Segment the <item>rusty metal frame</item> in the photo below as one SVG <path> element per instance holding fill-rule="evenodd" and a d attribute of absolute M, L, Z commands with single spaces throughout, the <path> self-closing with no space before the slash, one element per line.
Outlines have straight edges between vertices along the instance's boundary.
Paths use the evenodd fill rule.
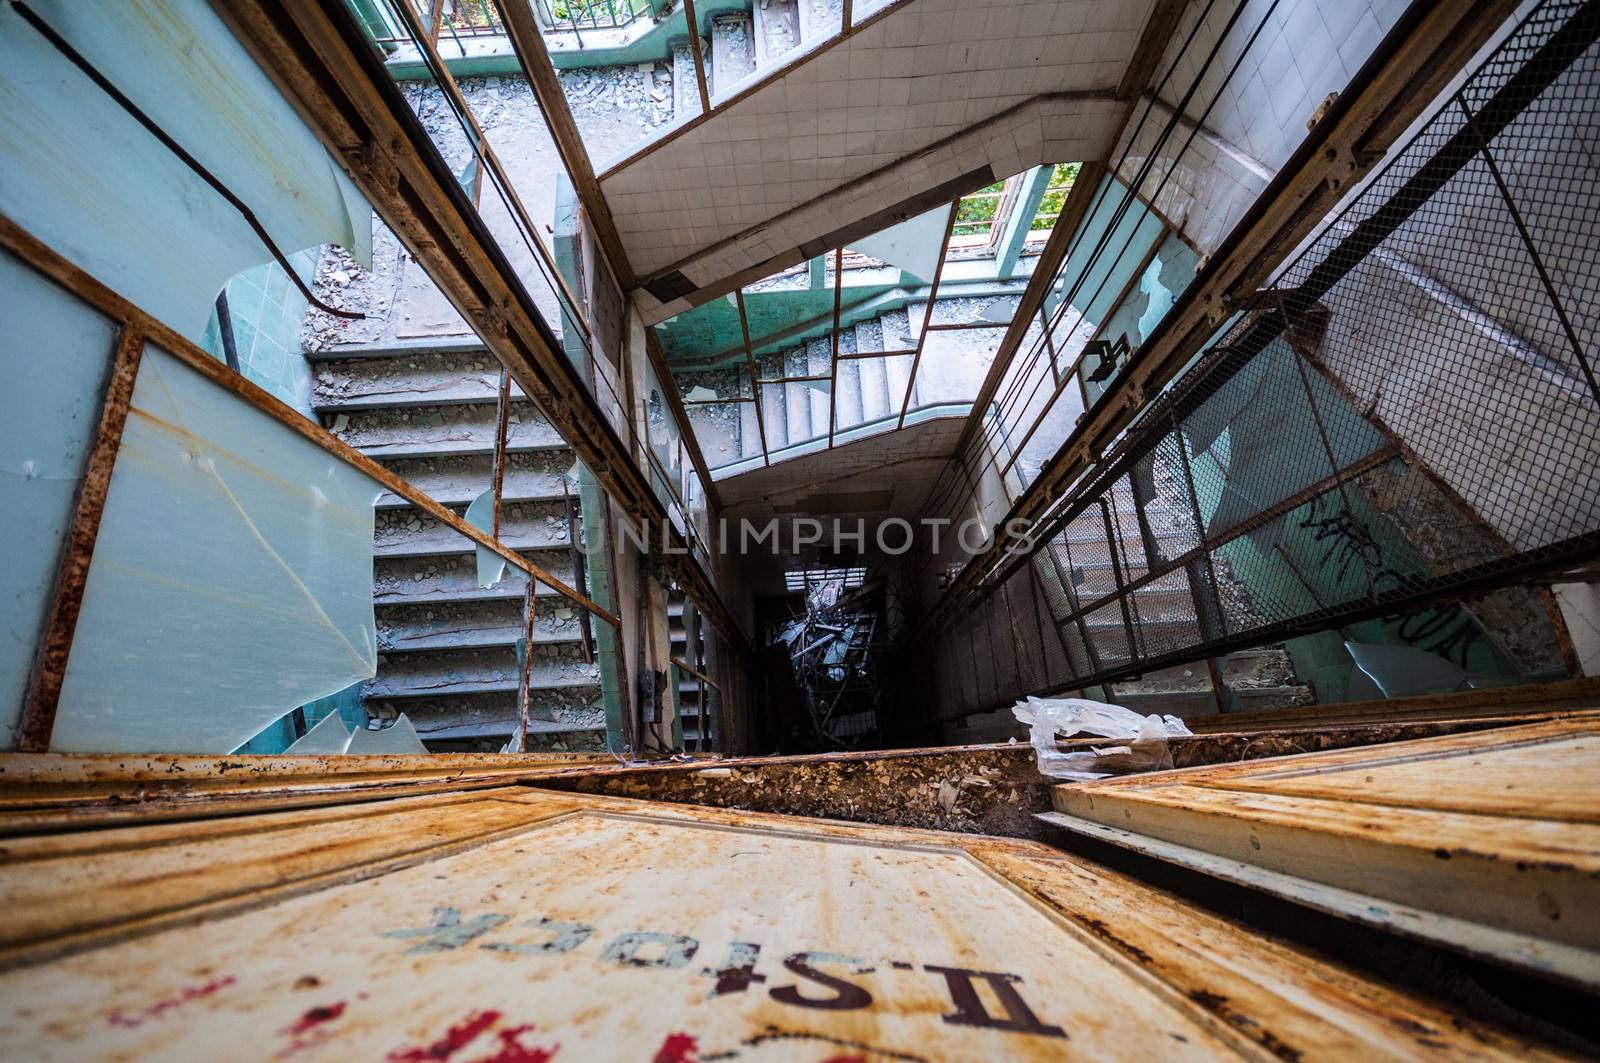
<path fill-rule="evenodd" d="M 837 416 L 839 352 L 843 265 L 843 244 L 834 249 L 834 294 L 831 333 L 831 358 L 829 376 L 829 411 L 828 450 L 833 448 Z M 849 0 L 845 0 L 845 12 L 848 19 Z"/>
<path fill-rule="evenodd" d="M 519 718 L 514 752 L 523 753 L 527 750 L 527 726 L 530 717 L 535 629 L 537 610 L 537 580 L 531 578 L 526 581 L 524 600 L 524 650 L 519 671 Z"/>
<path fill-rule="evenodd" d="M 479 546 L 489 549 L 531 579 L 552 588 L 576 605 L 617 628 L 620 619 L 492 535 L 486 533 L 376 461 L 352 447 L 203 350 L 72 263 L 4 215 L 0 213 L 0 247 L 120 325 L 117 353 L 104 398 L 95 442 L 87 462 L 25 704 L 24 752 L 47 748 L 99 522 L 133 392 L 139 357 L 145 343 L 164 351 L 233 396 L 351 466 Z"/>
<path fill-rule="evenodd" d="M 722 688 L 718 683 L 703 672 L 693 667 L 678 657 L 670 657 L 669 659 L 672 664 L 703 683 L 720 692 Z"/>
<path fill-rule="evenodd" d="M 692 0 L 683 0 L 687 29 L 689 36 L 689 46 L 695 71 L 699 98 L 701 103 L 703 115 L 711 113 L 710 94 L 701 49 L 701 41 L 695 8 Z"/>
<path fill-rule="evenodd" d="M 742 288 L 736 290 L 736 305 L 739 318 L 748 374 L 750 379 L 759 433 L 761 438 L 764 466 L 770 466 L 771 460 L 762 404 L 761 384 L 758 367 L 754 358 Z"/>
<path fill-rule="evenodd" d="M 1515 0 L 1468 0 L 1447 4 L 1414 0 L 1334 104 L 1202 268 L 1200 273 L 1029 487 L 1000 522 L 1000 527 L 1031 527 L 1160 390 L 1176 376 L 1241 301 L 1254 293 L 1280 262 L 1381 159 L 1387 150 L 1436 99 L 1451 79 L 1515 9 Z M 1016 542 L 1005 533 L 969 562 L 930 610 L 914 640 L 925 638 L 1002 563 Z"/>
<path fill-rule="evenodd" d="M 913 393 L 923 351 L 926 341 L 945 261 L 948 255 L 949 244 L 955 223 L 961 196 L 950 202 L 948 218 L 940 246 L 940 256 L 931 280 L 922 328 L 918 335 L 916 348 L 897 422 L 896 429 L 903 428 Z"/>
<path fill-rule="evenodd" d="M 737 619 L 679 533 L 670 527 L 666 507 L 655 495 L 649 477 L 555 339 L 511 265 L 401 96 L 350 10 L 310 0 L 212 0 L 217 9 L 408 249 L 575 452 L 627 516 L 664 527 L 673 547 L 659 561 L 739 653 L 747 652 L 748 643 Z"/>
<path fill-rule="evenodd" d="M 136 323 L 123 322 L 115 341 L 95 433 L 79 485 L 57 569 L 49 607 L 39 639 L 22 706 L 17 742 L 19 752 L 45 752 L 48 748 L 91 561 L 147 335 Z"/>
<path fill-rule="evenodd" d="M 501 524 L 503 488 L 506 468 L 506 452 L 509 427 L 510 381 L 509 372 L 502 365 L 497 392 L 495 439 L 495 448 L 492 461 L 492 480 L 493 498 L 492 527 L 491 534 L 498 540 Z"/>
<path fill-rule="evenodd" d="M 915 348 L 884 351 L 874 351 L 850 353 L 841 353 L 839 357 L 841 361 L 862 360 L 890 357 L 911 356 L 916 353 Z"/>

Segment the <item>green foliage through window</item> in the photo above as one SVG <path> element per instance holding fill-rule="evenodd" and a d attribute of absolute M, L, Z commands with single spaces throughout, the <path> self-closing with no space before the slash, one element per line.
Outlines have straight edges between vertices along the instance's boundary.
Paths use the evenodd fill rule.
<path fill-rule="evenodd" d="M 988 235 L 1001 200 L 1005 182 L 1001 180 L 961 199 L 957 208 L 956 222 L 952 236 Z"/>
<path fill-rule="evenodd" d="M 1030 231 L 1050 231 L 1061 211 L 1067 196 L 1080 171 L 1081 163 L 1074 162 L 1056 164 L 1049 180 L 1048 189 L 1030 227 Z"/>

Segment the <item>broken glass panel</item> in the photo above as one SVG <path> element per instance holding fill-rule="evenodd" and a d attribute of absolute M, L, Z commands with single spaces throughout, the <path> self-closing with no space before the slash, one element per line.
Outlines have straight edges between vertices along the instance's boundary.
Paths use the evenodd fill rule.
<path fill-rule="evenodd" d="M 508 562 L 500 555 L 479 544 L 474 545 L 478 587 L 483 588 L 492 587 L 504 577 Z M 467 521 L 484 532 L 493 535 L 494 491 L 492 487 L 478 495 L 467 508 L 464 516 Z"/>
<path fill-rule="evenodd" d="M 336 712 L 325 717 L 286 749 L 287 755 L 338 754 L 343 753 L 350 737 L 350 730 Z"/>
<path fill-rule="evenodd" d="M 1104 321 L 1150 249 L 1161 236 L 1164 226 L 1159 218 L 1131 196 L 1125 185 L 1108 176 L 1097 190 L 1090 212 L 1070 246 L 1070 251 L 1046 300 L 1052 311 L 1065 299 L 1076 313 L 1097 324 Z"/>
<path fill-rule="evenodd" d="M 191 339 L 201 339 L 218 292 L 230 276 L 271 259 L 270 252 L 240 214 L 7 5 L 0 13 L 0 210 L 100 280 Z M 165 0 L 161 3 L 85 4 L 64 0 L 33 0 L 37 14 L 246 204 L 286 254 L 333 241 L 370 264 L 370 209 L 315 136 L 205 0 Z"/>
<path fill-rule="evenodd" d="M 949 218 L 949 206 L 942 205 L 922 214 L 853 242 L 852 247 L 856 251 L 895 266 L 923 282 L 931 282 L 943 251 L 945 229 Z"/>
<path fill-rule="evenodd" d="M 374 730 L 370 727 L 356 729 L 350 736 L 343 751 L 347 754 L 423 754 L 428 752 L 407 716 L 402 712 L 393 724 L 380 730 Z"/>
<path fill-rule="evenodd" d="M 5 254 L 0 252 L 0 319 L 7 323 L 1 348 L 7 369 L 9 401 L 0 420 L 0 471 L 6 488 L 0 494 L 0 524 L 7 530 L 7 562 L 0 570 L 0 598 L 9 604 L 0 645 L 0 748 L 15 748 L 15 729 L 38 638 L 48 609 L 62 543 L 71 519 L 76 489 L 93 439 L 112 350 L 114 328 L 108 320 Z"/>
<path fill-rule="evenodd" d="M 145 349 L 103 516 L 65 679 L 51 749 L 64 752 L 229 752 L 294 707 L 343 689 L 376 671 L 372 567 L 376 482 L 275 420 L 247 406 L 158 348 Z"/>

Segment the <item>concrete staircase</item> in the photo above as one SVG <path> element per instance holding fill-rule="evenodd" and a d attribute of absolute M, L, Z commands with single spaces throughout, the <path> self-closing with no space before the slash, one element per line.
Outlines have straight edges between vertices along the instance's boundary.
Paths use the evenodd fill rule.
<path fill-rule="evenodd" d="M 1134 679 L 1111 684 L 1108 694 L 1114 702 L 1145 714 L 1195 715 L 1225 712 L 1249 712 L 1315 702 L 1313 691 L 1298 680 L 1291 660 L 1281 644 L 1237 652 L 1215 659 L 1223 689 L 1220 711 L 1204 661 L 1155 670 Z M 1201 641 L 1187 572 L 1178 568 L 1136 589 L 1127 599 L 1140 656 L 1151 656 Z M 1075 585 L 1082 601 L 1096 600 L 1116 589 L 1116 577 L 1101 511 L 1094 509 L 1073 523 L 1049 548 L 1063 579 Z M 1114 602 L 1091 613 L 1075 628 L 1101 669 L 1130 660 L 1127 626 L 1121 606 Z M 1125 583 L 1147 575 L 1151 563 L 1131 492 L 1120 488 L 1111 493 L 1111 518 Z M 1190 518 L 1176 513 L 1159 497 L 1145 506 L 1145 517 L 1158 566 L 1191 548 Z"/>
<path fill-rule="evenodd" d="M 406 712 L 425 743 L 435 750 L 500 750 L 512 733 L 518 714 L 516 641 L 520 634 L 525 581 L 511 573 L 490 589 L 477 586 L 472 542 L 387 491 L 377 502 L 374 554 L 374 597 L 379 657 L 377 675 L 363 686 L 367 713 L 381 718 Z M 316 374 L 313 403 L 326 428 L 458 513 L 490 485 L 499 365 L 481 346 L 459 342 L 339 349 L 309 354 Z M 502 515 L 502 539 L 570 585 L 574 579 L 562 478 L 575 463 L 570 449 L 514 386 Z M 547 587 L 538 590 L 533 665 L 530 749 L 603 748 L 604 726 L 598 666 L 583 662 L 578 610 Z"/>
<path fill-rule="evenodd" d="M 716 749 L 714 725 L 709 728 L 705 717 L 706 692 L 701 682 L 690 674 L 680 673 L 678 680 L 678 702 L 683 742 L 686 749 L 693 751 Z M 689 661 L 686 616 L 686 597 L 680 592 L 671 592 L 668 604 L 671 646 L 671 654 L 675 659 Z M 699 740 L 706 731 L 704 744 Z"/>
<path fill-rule="evenodd" d="M 906 309 L 894 310 L 845 328 L 840 335 L 835 434 L 862 424 L 898 416 L 911 377 L 912 355 L 857 359 L 844 356 L 889 351 L 909 351 L 916 346 Z M 792 382 L 762 385 L 759 399 L 769 452 L 776 458 L 783 449 L 829 436 L 830 395 L 826 385 Z M 785 378 L 828 376 L 832 359 L 832 338 L 825 334 L 757 358 L 758 378 L 763 381 Z M 739 460 L 761 458 L 762 440 L 753 403 L 743 403 L 719 430 L 730 436 L 729 449 Z M 744 369 L 723 369 L 674 373 L 683 393 L 703 386 L 721 397 L 749 394 L 748 374 Z M 918 389 L 912 388 L 911 408 L 918 404 Z"/>

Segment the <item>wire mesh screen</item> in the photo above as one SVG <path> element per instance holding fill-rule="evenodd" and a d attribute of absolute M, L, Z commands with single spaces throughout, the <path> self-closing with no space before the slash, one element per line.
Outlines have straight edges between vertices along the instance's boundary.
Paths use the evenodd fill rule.
<path fill-rule="evenodd" d="M 1600 395 L 1592 354 L 1600 321 L 1596 252 L 1600 250 L 1600 3 L 1549 0 L 1538 7 L 1345 204 L 1190 370 L 1154 402 L 1036 533 L 1032 554 L 997 569 L 958 622 L 923 645 L 961 674 L 935 696 L 941 716 L 992 709 L 1026 693 L 1087 686 L 1279 639 L 1466 598 L 1569 568 L 1600 551 Z M 1507 653 L 1533 659 L 1546 650 L 1512 644 Z"/>

